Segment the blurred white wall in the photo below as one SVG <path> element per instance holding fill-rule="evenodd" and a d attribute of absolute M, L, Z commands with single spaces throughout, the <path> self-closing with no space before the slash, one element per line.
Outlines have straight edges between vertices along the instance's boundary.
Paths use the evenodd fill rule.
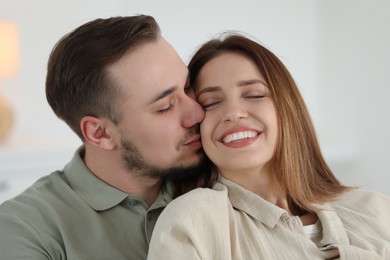
<path fill-rule="evenodd" d="M 47 59 L 52 48 L 59 38 L 83 23 L 94 18 L 143 13 L 153 15 L 161 26 L 163 35 L 178 51 L 186 63 L 198 45 L 224 30 L 237 30 L 250 34 L 268 47 L 279 56 L 294 76 L 310 109 L 324 154 L 335 173 L 345 184 L 356 185 L 390 194 L 390 165 L 386 162 L 390 154 L 386 149 L 390 144 L 390 120 L 386 113 L 390 110 L 390 103 L 386 99 L 390 95 L 388 71 L 390 60 L 390 16 L 390 2 L 386 0 L 371 1 L 367 0 L 273 0 L 243 0 L 230 3 L 222 0 L 179 1 L 89 0 L 80 1 L 74 0 L 61 1 L 45 0 L 24 1 L 20 0 L 0 0 L 0 20 L 10 20 L 18 23 L 21 40 L 21 61 L 19 74 L 13 78 L 0 79 L 0 87 L 12 105 L 16 122 L 12 133 L 7 143 L 0 146 L 0 191 L 2 178 L 6 180 L 10 175 L 19 178 L 6 196 L 10 196 L 25 188 L 34 179 L 64 165 L 80 142 L 64 123 L 57 119 L 46 102 L 44 88 Z M 26 174 L 33 176 L 26 181 Z"/>
<path fill-rule="evenodd" d="M 333 168 L 340 179 L 346 183 L 366 188 L 378 190 L 390 195 L 390 165 L 388 161 L 390 157 L 390 118 L 388 114 L 390 110 L 390 80 L 389 76 L 390 62 L 390 1 L 382 0 L 375 1 L 363 0 L 330 0 L 318 2 L 319 39 L 318 44 L 319 59 L 318 64 L 319 78 L 318 92 L 319 96 L 318 111 L 316 123 L 322 145 L 329 148 L 329 157 L 338 156 L 340 160 L 333 164 Z"/>

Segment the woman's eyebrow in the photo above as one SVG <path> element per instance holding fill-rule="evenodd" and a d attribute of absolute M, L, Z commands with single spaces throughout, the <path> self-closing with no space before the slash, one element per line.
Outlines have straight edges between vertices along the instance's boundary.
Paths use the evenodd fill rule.
<path fill-rule="evenodd" d="M 212 86 L 204 88 L 203 89 L 196 93 L 197 98 L 198 97 L 202 94 L 211 92 L 215 92 L 220 90 L 220 87 L 216 86 Z"/>
<path fill-rule="evenodd" d="M 236 85 L 239 87 L 247 86 L 249 85 L 260 84 L 266 87 L 267 87 L 267 84 L 263 81 L 259 79 L 249 79 L 251 80 L 246 80 L 238 81 Z M 196 94 L 197 97 L 205 93 L 216 92 L 221 90 L 221 87 L 217 86 L 210 86 L 204 88 L 198 92 Z"/>
<path fill-rule="evenodd" d="M 256 84 L 261 84 L 265 86 L 267 86 L 267 84 L 263 81 L 259 79 L 253 79 L 249 80 L 243 80 L 238 82 L 237 86 L 244 86 Z"/>

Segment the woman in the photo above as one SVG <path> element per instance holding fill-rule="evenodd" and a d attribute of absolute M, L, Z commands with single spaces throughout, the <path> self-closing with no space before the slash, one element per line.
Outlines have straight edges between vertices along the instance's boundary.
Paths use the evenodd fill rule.
<path fill-rule="evenodd" d="M 205 108 L 205 118 L 201 125 L 202 142 L 206 154 L 214 164 L 214 170 L 218 175 L 218 179 L 211 189 L 196 189 L 174 200 L 164 211 L 157 222 L 150 246 L 148 259 L 390 259 L 390 198 L 378 193 L 364 191 L 344 186 L 338 181 L 323 159 L 307 109 L 296 85 L 286 68 L 274 54 L 254 41 L 239 35 L 228 35 L 228 37 L 209 41 L 198 50 L 189 65 L 192 85 L 199 103 Z"/>

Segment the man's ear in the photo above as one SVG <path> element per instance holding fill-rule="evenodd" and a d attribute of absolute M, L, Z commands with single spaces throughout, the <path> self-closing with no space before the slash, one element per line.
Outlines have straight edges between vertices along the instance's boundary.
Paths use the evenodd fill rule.
<path fill-rule="evenodd" d="M 86 142 L 90 143 L 90 144 L 105 150 L 112 150 L 115 146 L 115 142 L 113 136 L 110 135 L 106 129 L 107 125 L 107 120 L 106 120 L 91 116 L 86 116 L 81 119 L 80 124 L 81 130 Z"/>

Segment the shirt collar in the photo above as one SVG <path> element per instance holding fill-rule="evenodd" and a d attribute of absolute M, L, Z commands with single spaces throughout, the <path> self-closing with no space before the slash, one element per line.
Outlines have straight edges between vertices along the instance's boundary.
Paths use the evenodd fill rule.
<path fill-rule="evenodd" d="M 71 188 L 87 203 L 93 208 L 98 211 L 106 210 L 115 206 L 124 200 L 128 196 L 129 195 L 109 185 L 95 176 L 91 171 L 87 168 L 82 159 L 85 153 L 85 147 L 81 146 L 74 154 L 72 159 L 64 168 L 64 173 L 68 181 Z"/>
<path fill-rule="evenodd" d="M 160 193 L 158 197 L 155 201 L 150 207 L 149 209 L 151 210 L 163 207 L 166 207 L 168 203 L 169 203 L 172 201 L 173 193 L 173 187 L 171 182 L 165 181 L 165 182 L 162 186 Z"/>
<path fill-rule="evenodd" d="M 344 226 L 341 220 L 334 209 L 333 210 L 329 204 L 320 205 L 321 209 L 316 213 L 321 223 L 323 232 L 323 237 L 320 243 L 320 247 L 326 247 L 333 244 L 350 244 L 349 240 L 348 235 Z"/>
<path fill-rule="evenodd" d="M 219 175 L 217 185 L 219 181 L 219 183 L 225 185 L 228 190 L 228 195 L 233 207 L 243 211 L 254 218 L 260 221 L 272 229 L 276 225 L 279 220 L 281 216 L 287 217 L 288 213 L 284 210 L 276 206 L 265 200 L 261 197 L 242 187 L 235 183 L 230 181 L 223 177 L 224 176 Z"/>
<path fill-rule="evenodd" d="M 274 205 L 255 194 L 219 175 L 217 185 L 221 185 L 222 184 L 228 188 L 228 195 L 233 207 L 243 211 L 254 218 L 260 221 L 272 229 L 275 226 L 281 217 L 288 217 L 288 213 L 284 210 Z M 320 210 L 316 211 L 322 225 L 323 235 L 320 245 L 324 250 L 330 246 L 337 244 L 349 244 L 349 239 L 344 226 L 342 222 L 332 206 L 327 203 L 320 205 L 316 205 L 314 206 Z"/>

